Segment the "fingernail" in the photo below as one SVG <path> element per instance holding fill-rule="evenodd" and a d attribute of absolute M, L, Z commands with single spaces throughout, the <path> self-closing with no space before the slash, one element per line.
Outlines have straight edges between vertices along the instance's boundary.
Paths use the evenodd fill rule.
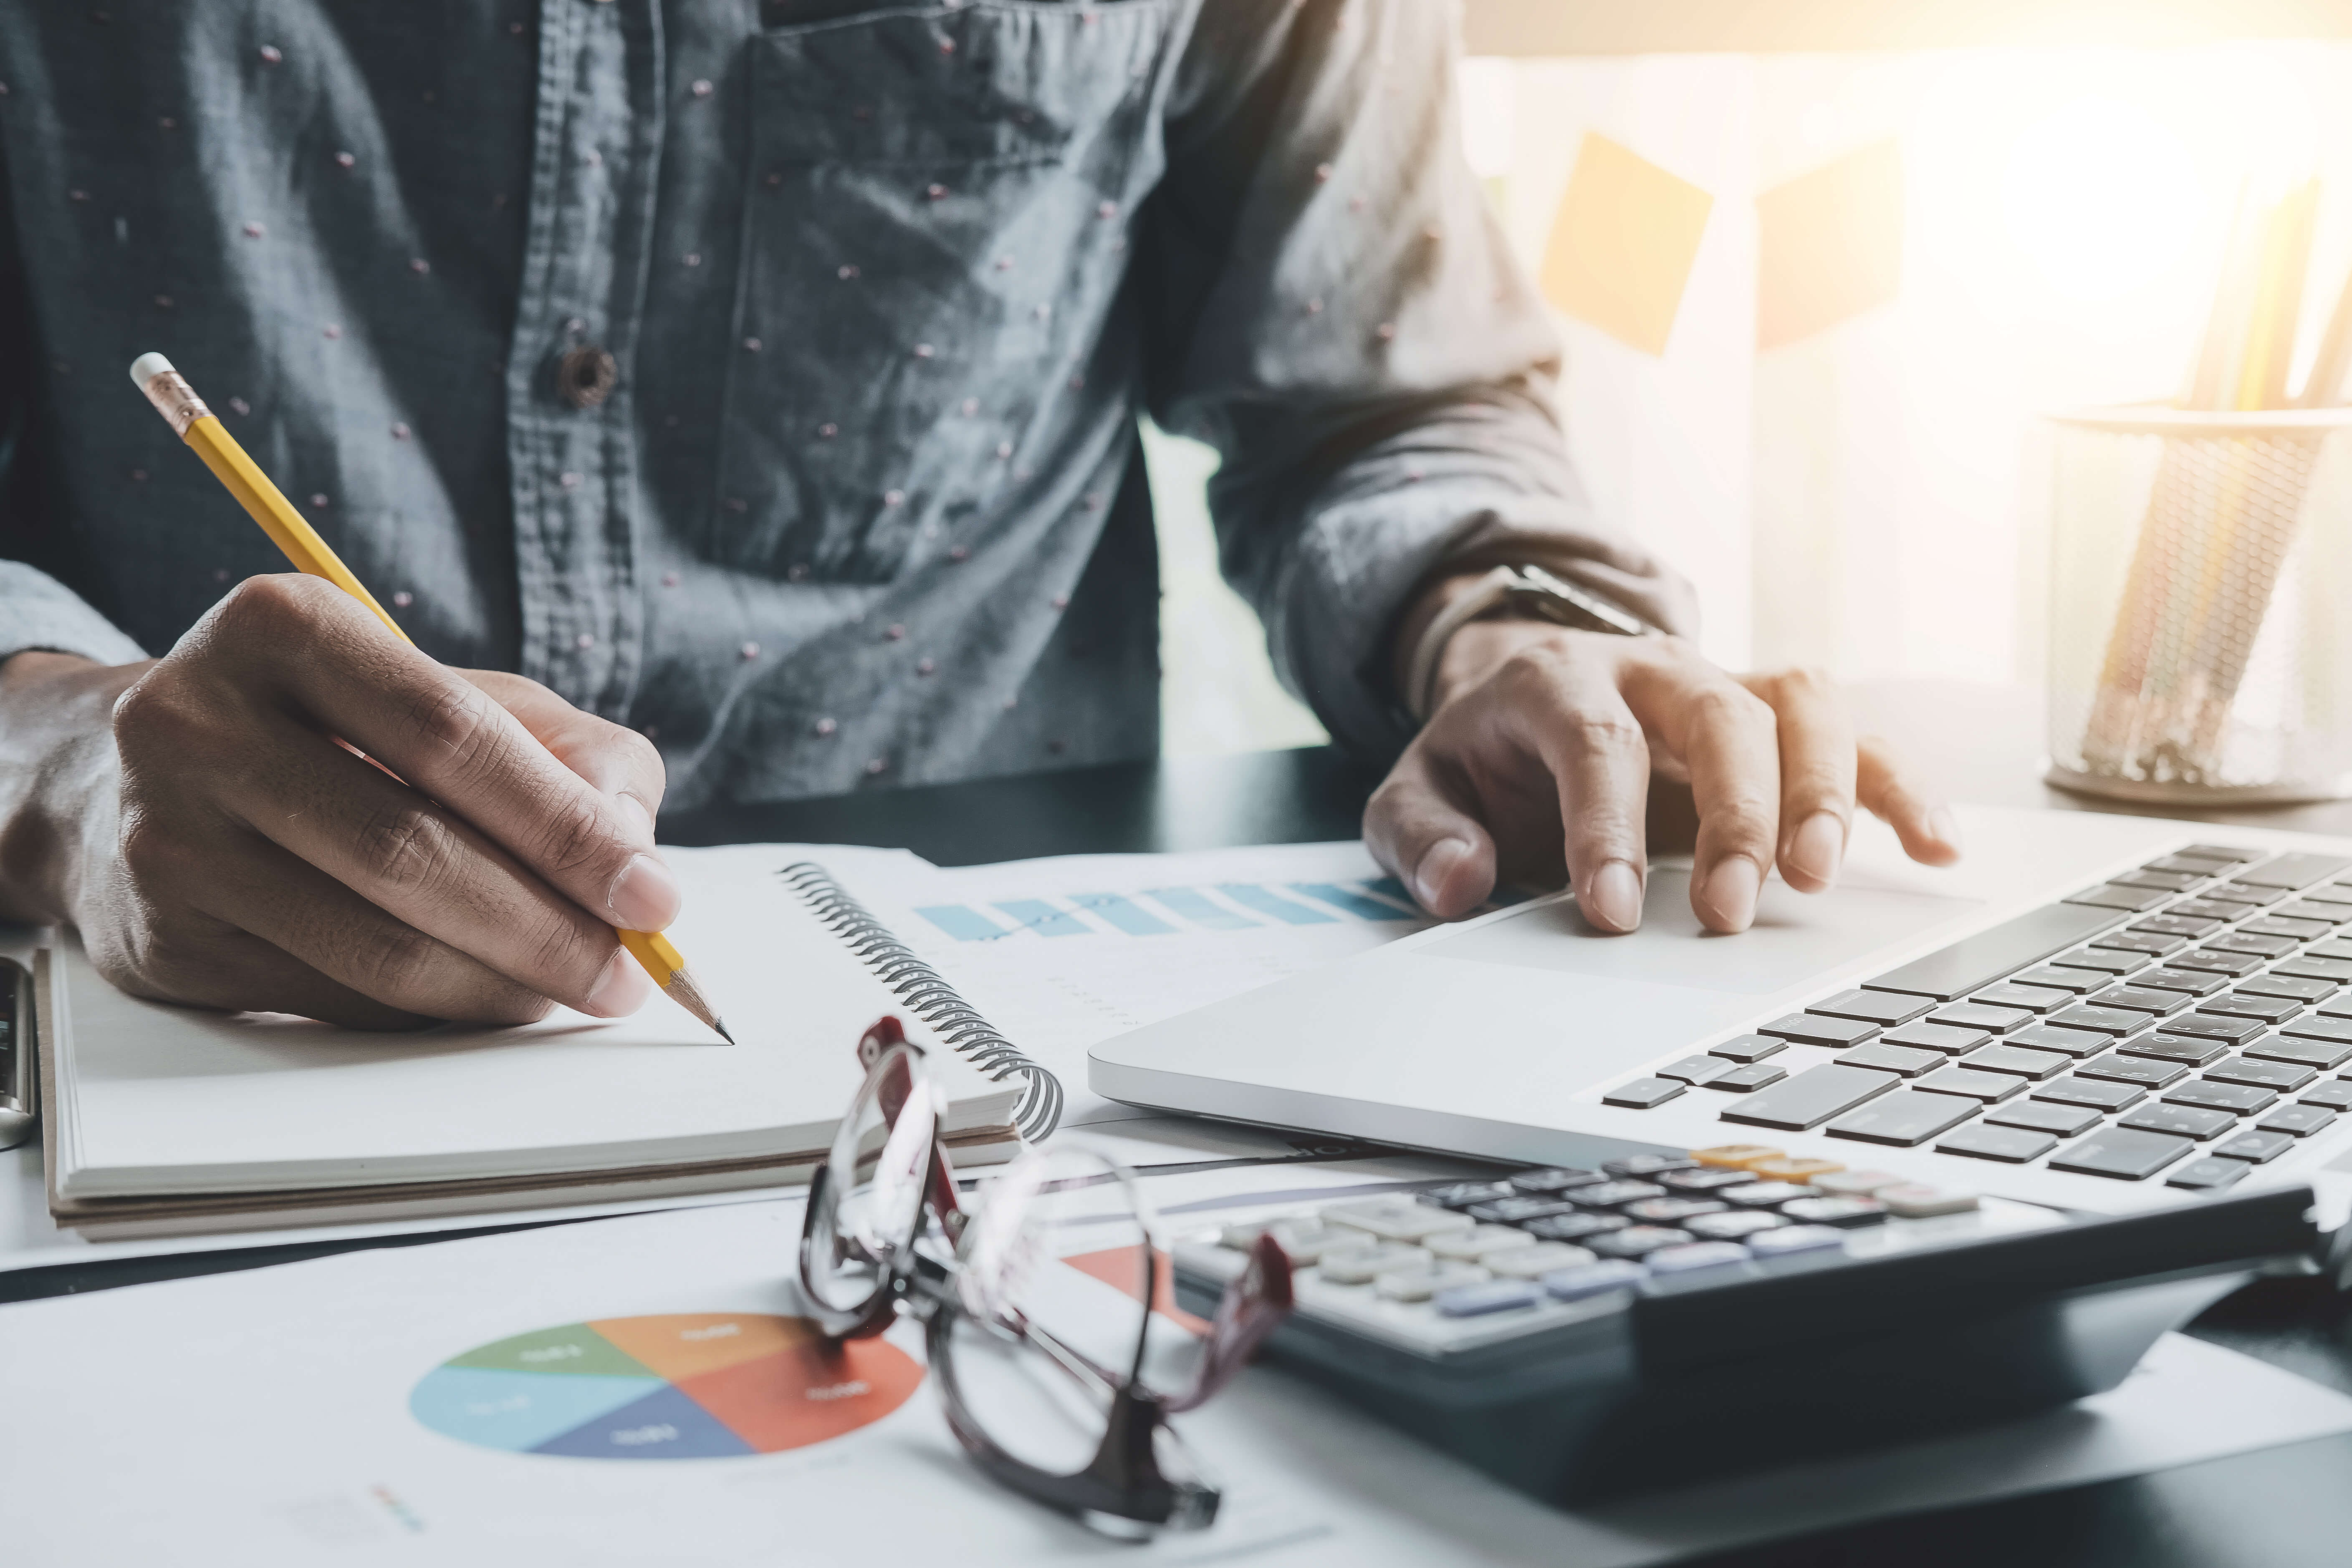
<path fill-rule="evenodd" d="M 1962 840 L 1956 816 L 1948 805 L 1937 805 L 1929 815 L 1928 826 L 1931 833 L 1940 841 L 1957 851 L 1962 847 Z"/>
<path fill-rule="evenodd" d="M 623 794 L 617 797 L 617 809 L 641 839 L 648 845 L 655 841 L 655 829 L 653 818 L 644 803 L 632 795 Z"/>
<path fill-rule="evenodd" d="M 1761 880 L 1755 863 L 1743 856 L 1732 856 L 1718 863 L 1704 883 L 1703 897 L 1720 922 L 1733 931 L 1745 930 L 1752 921 Z"/>
<path fill-rule="evenodd" d="M 1590 877 L 1580 903 L 1589 920 L 1616 932 L 1631 931 L 1639 926 L 1643 912 L 1643 891 L 1640 878 L 1630 864 L 1622 860 L 1608 861 Z"/>
<path fill-rule="evenodd" d="M 633 1014 L 646 1004 L 653 991 L 653 983 L 641 965 L 622 947 L 616 947 L 588 994 L 584 1010 L 594 1016 L 617 1017 Z"/>
<path fill-rule="evenodd" d="M 611 884 L 607 897 L 608 907 L 617 924 L 633 931 L 659 931 L 676 918 L 680 903 L 679 888 L 671 871 L 652 854 L 640 853 L 633 856 Z"/>
<path fill-rule="evenodd" d="M 1447 878 L 1463 858 L 1472 853 L 1472 846 L 1463 839 L 1451 837 L 1441 840 L 1425 853 L 1414 872 L 1414 886 L 1417 897 L 1424 909 L 1433 913 L 1438 911 L 1440 894 Z"/>
<path fill-rule="evenodd" d="M 1840 868 L 1845 837 L 1845 824 L 1834 812 L 1822 811 L 1808 817 L 1792 835 L 1786 858 L 1791 868 L 1826 886 L 1834 880 Z"/>

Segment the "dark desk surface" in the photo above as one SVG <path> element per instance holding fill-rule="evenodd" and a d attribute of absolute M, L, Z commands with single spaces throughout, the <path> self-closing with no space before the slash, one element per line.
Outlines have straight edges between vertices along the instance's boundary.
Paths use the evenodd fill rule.
<path fill-rule="evenodd" d="M 663 837 L 681 845 L 774 840 L 906 846 L 939 864 L 971 864 L 1047 854 L 1176 849 L 1350 837 L 1374 779 L 1327 750 L 1121 765 L 666 818 Z M 2305 1443 L 2135 1479 L 1859 1527 L 1703 1560 L 1716 1568 L 1781 1568 L 2063 1564 L 2066 1568 L 2339 1568 L 2352 1554 L 2352 1436 Z M 2038 712 L 2029 694 L 2005 689 L 1907 683 L 1861 689 L 1857 701 L 1868 727 L 1900 742 L 1957 798 L 2005 805 L 2094 808 L 2038 782 Z M 2200 1317 L 2191 1331 L 2352 1394 L 2352 1307 L 2312 1282 L 2272 1281 L 2240 1292 Z M 308 1244 L 186 1258 L 131 1260 L 0 1275 L 0 1301 L 317 1257 L 348 1244 Z M 2352 806 L 2338 804 L 2270 813 L 2199 815 L 2307 831 L 2352 833 Z M 446 1235 L 389 1244 L 428 1245 Z"/>

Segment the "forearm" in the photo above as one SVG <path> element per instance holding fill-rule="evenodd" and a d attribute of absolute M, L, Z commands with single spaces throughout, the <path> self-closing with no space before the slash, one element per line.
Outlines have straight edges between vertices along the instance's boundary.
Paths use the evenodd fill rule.
<path fill-rule="evenodd" d="M 0 918 L 30 922 L 69 920 L 79 900 L 85 814 L 110 799 L 117 765 L 110 720 L 114 701 L 152 662 L 107 666 L 75 655 L 26 650 L 0 662 Z"/>

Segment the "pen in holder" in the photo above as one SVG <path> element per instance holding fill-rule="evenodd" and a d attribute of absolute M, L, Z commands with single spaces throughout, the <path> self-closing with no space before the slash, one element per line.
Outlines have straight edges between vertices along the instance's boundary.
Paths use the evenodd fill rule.
<path fill-rule="evenodd" d="M 2186 805 L 2269 804 L 2352 795 L 2352 409 L 2212 413 L 2147 406 L 2053 416 L 2053 494 L 2049 679 L 2049 783 L 2075 791 L 2138 801 Z"/>

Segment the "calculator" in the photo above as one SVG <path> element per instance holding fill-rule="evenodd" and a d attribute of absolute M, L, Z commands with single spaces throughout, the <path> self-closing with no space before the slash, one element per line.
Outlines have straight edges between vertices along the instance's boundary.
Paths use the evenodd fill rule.
<path fill-rule="evenodd" d="M 37 1053 L 33 1032 L 32 987 L 29 973 L 13 961 L 0 960 L 0 1149 L 16 1146 L 31 1136 L 37 1122 Z"/>
<path fill-rule="evenodd" d="M 2307 1187 L 2214 1194 L 2125 1216 L 2060 1210 L 1741 1142 L 1373 1194 L 1180 1236 L 1171 1247 L 1177 1303 L 1205 1315 L 1261 1235 L 1271 1235 L 1293 1259 L 1296 1310 L 1267 1342 L 1266 1356 L 1525 1490 L 1553 1501 L 1576 1501 L 2012 1417 L 2114 1388 L 2158 1337 L 2259 1272 L 2310 1272 L 2321 1241 Z"/>

